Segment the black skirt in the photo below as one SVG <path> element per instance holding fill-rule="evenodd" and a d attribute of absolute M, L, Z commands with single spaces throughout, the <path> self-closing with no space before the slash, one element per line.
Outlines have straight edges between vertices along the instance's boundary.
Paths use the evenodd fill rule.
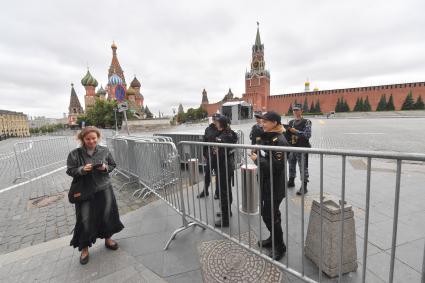
<path fill-rule="evenodd" d="M 113 192 L 112 187 L 109 188 L 98 192 L 97 191 L 92 199 L 75 204 L 76 214 L 76 222 L 73 237 L 70 243 L 74 248 L 78 247 L 79 251 L 86 247 L 90 247 L 95 243 L 97 238 L 109 238 L 114 234 L 120 232 L 124 227 L 120 220 L 117 203 Z"/>

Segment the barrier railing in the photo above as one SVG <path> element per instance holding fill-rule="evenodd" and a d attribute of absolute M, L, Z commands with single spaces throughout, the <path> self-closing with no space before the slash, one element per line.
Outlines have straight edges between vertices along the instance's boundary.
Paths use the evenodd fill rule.
<path fill-rule="evenodd" d="M 14 144 L 14 154 L 19 174 L 14 181 L 14 183 L 19 179 L 28 179 L 46 171 L 55 169 L 59 166 L 64 166 L 69 152 L 71 148 L 68 137 L 57 137 L 39 140 L 32 140 L 20 142 Z"/>
<path fill-rule="evenodd" d="M 425 154 L 401 154 L 397 153 L 303 148 L 268 146 L 260 146 L 191 142 L 183 141 L 178 145 L 188 161 L 182 176 L 181 186 L 185 215 L 192 221 L 215 232 L 268 261 L 288 273 L 306 282 L 322 282 L 322 273 L 328 266 L 326 260 L 332 252 L 324 239 L 324 218 L 327 212 L 329 193 L 325 192 L 324 175 L 324 160 L 332 163 L 334 168 L 327 167 L 327 171 L 331 171 L 333 186 L 341 188 L 332 191 L 339 214 L 337 218 L 338 224 L 334 230 L 337 236 L 333 241 L 338 244 L 333 249 L 335 253 L 337 265 L 334 271 L 338 277 L 338 283 L 349 279 L 344 273 L 357 270 L 358 261 L 361 265 L 361 282 L 366 282 L 368 254 L 369 221 L 371 204 L 370 194 L 371 190 L 372 162 L 378 159 L 395 162 L 394 203 L 392 207 L 393 218 L 391 241 L 388 245 L 391 251 L 389 265 L 388 282 L 394 282 L 395 261 L 398 226 L 402 164 L 410 161 L 425 162 Z M 317 274 L 306 274 L 306 222 L 306 195 L 302 194 L 296 198 L 301 210 L 295 212 L 287 197 L 282 203 L 282 220 L 275 207 L 280 204 L 278 190 L 288 197 L 287 176 L 287 168 L 288 154 L 301 154 L 301 175 L 305 181 L 307 153 L 318 155 L 319 181 L 318 209 L 319 227 L 311 228 L 319 230 L 317 252 Z M 353 216 L 347 190 L 347 175 L 346 160 L 354 157 L 366 159 L 365 168 L 364 213 L 363 252 L 361 260 L 357 260 L 355 226 L 354 221 L 346 222 Z M 202 182 L 190 167 L 190 163 L 196 162 L 200 146 L 208 146 L 210 167 L 210 172 L 204 172 L 204 166 L 200 175 L 211 174 L 211 162 L 215 160 L 217 176 L 214 184 L 219 187 L 219 202 L 221 206 L 221 224 L 217 226 L 214 220 L 218 208 L 212 197 L 201 199 L 195 197 L 202 189 Z M 245 196 L 249 175 L 242 171 L 253 165 L 248 153 L 249 150 L 255 151 L 261 162 L 256 168 L 260 181 L 258 203 L 260 213 L 256 216 L 240 212 L 239 208 Z M 270 255 L 263 253 L 262 244 L 258 247 L 251 244 L 252 237 L 258 237 L 259 243 L 263 243 L 264 221 L 270 232 L 272 251 Z M 283 228 L 283 238 L 287 246 L 286 254 L 281 262 L 273 259 L 279 251 L 279 226 Z M 235 149 L 243 151 L 242 167 L 230 163 L 228 157 L 228 152 Z M 283 175 L 284 181 L 279 188 L 274 187 L 273 183 L 276 175 Z M 284 169 L 274 168 L 276 157 L 284 165 Z M 340 164 L 334 159 L 323 159 L 328 156 L 335 156 L 341 158 Z M 301 258 L 301 265 L 293 263 L 292 257 Z M 248 232 L 248 242 L 243 242 L 241 235 Z M 337 174 L 341 174 L 340 185 L 334 180 Z M 232 206 L 237 211 L 236 215 L 230 214 Z M 227 180 L 234 177 L 234 185 Z M 300 190 L 304 191 L 305 184 L 303 181 Z M 227 205 L 228 209 L 223 209 L 223 205 Z M 350 263 L 349 259 L 353 257 L 354 261 Z M 272 193 L 265 193 L 271 189 Z M 354 249 L 350 244 L 354 244 Z"/>
<path fill-rule="evenodd" d="M 324 280 L 322 273 L 328 267 L 326 261 L 333 251 L 337 257 L 333 259 L 338 264 L 334 267 L 339 283 L 350 279 L 342 274 L 347 273 L 347 254 L 354 252 L 352 270 L 356 270 L 358 261 L 361 266 L 361 282 L 366 282 L 368 253 L 372 179 L 372 161 L 384 159 L 395 162 L 394 200 L 391 237 L 388 282 L 394 282 L 394 277 L 402 171 L 402 164 L 406 164 L 410 161 L 425 162 L 425 154 L 401 154 L 395 153 L 284 147 L 208 143 L 184 141 L 179 144 L 180 151 L 169 141 L 158 141 L 149 137 L 116 137 L 112 143 L 114 155 L 118 158 L 117 152 L 127 158 L 122 161 L 128 165 L 119 165 L 119 171 L 124 168 L 136 178 L 143 188 L 138 191 L 142 197 L 153 193 L 182 216 L 183 225 L 173 233 L 165 247 L 167 249 L 177 234 L 191 226 L 196 225 L 213 231 L 266 260 L 286 272 L 306 282 L 320 282 Z M 311 243 L 307 244 L 310 231 L 305 236 L 306 224 L 306 205 L 310 199 L 303 194 L 294 200 L 300 207 L 299 209 L 288 201 L 287 170 L 288 154 L 301 154 L 301 174 L 305 179 L 307 154 L 316 154 L 319 170 L 318 183 L 319 191 L 317 203 L 319 208 L 316 212 L 319 217 L 319 227 L 314 228 L 319 231 L 316 263 L 318 272 L 306 274 L 306 247 L 311 252 Z M 364 221 L 362 237 L 363 244 L 361 260 L 356 257 L 356 247 L 347 247 L 347 243 L 353 243 L 354 222 L 346 222 L 353 214 L 351 207 L 347 202 L 351 200 L 346 184 L 351 172 L 347 173 L 346 162 L 354 157 L 366 159 L 365 168 L 365 190 L 361 194 L 364 198 Z M 212 173 L 213 168 L 218 174 L 211 184 L 219 187 L 219 202 L 221 206 L 221 221 L 218 226 L 214 221 L 219 208 L 212 197 L 203 199 L 195 197 L 203 190 L 202 177 Z M 337 201 L 333 203 L 339 212 L 337 225 L 334 230 L 333 249 L 323 241 L 328 241 L 324 218 L 328 212 L 327 204 L 329 197 L 328 191 L 333 193 Z M 287 246 L 286 254 L 280 262 L 275 259 L 280 231 L 279 227 L 283 228 L 282 237 Z M 205 172 L 205 165 L 198 171 L 200 151 L 204 145 L 208 147 L 209 172 Z M 262 249 L 263 233 L 268 229 L 270 233 L 272 251 L 269 256 Z M 337 188 L 332 191 L 324 181 L 325 162 L 332 162 L 332 166 L 326 168 L 327 176 L 332 175 L 332 187 Z M 267 185 L 270 191 L 282 190 L 286 198 L 281 204 L 282 215 L 276 211 L 282 196 L 274 193 L 267 194 Z M 256 152 L 261 165 L 256 167 L 249 157 L 248 150 Z M 229 158 L 228 152 L 235 150 L 241 152 L 241 164 L 235 159 Z M 274 176 L 283 176 L 283 185 L 276 189 L 273 184 Z M 257 200 L 248 194 L 255 191 L 252 187 L 256 181 L 260 181 Z M 274 166 L 276 157 L 285 167 L 275 170 Z M 324 159 L 329 156 L 341 158 L 341 163 L 335 163 L 336 158 Z M 248 233 L 248 242 L 243 241 L 242 233 Z M 256 169 L 257 178 L 246 170 Z M 252 206 L 258 201 L 258 216 Z M 259 241 L 259 247 L 251 243 L 256 237 Z M 179 158 L 187 161 L 182 168 Z M 231 213 L 233 207 L 237 212 L 234 217 Z M 340 184 L 334 178 L 340 174 Z M 301 192 L 306 188 L 302 181 Z M 301 263 L 294 262 L 294 258 L 300 259 Z M 179 151 L 184 152 L 184 156 L 178 156 Z M 265 177 L 269 182 L 263 183 Z M 268 223 L 265 228 L 263 221 Z M 222 208 L 227 205 L 227 210 Z M 351 224 L 352 230 L 348 229 Z"/>

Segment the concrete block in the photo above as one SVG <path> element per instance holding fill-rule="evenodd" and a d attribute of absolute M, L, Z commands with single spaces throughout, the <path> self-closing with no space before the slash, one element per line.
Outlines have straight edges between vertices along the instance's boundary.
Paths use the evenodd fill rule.
<path fill-rule="evenodd" d="M 338 201 L 328 199 L 323 201 L 322 215 L 323 223 L 323 236 L 322 249 L 323 253 L 322 264 L 322 271 L 330 277 L 334 277 L 338 275 L 339 271 L 340 249 L 341 213 L 342 211 Z M 344 209 L 343 252 L 343 256 L 342 273 L 352 272 L 357 270 L 358 265 L 356 260 L 357 256 L 354 212 L 351 205 L 345 204 Z M 320 225 L 321 221 L 320 208 L 320 200 L 313 200 L 311 210 L 305 246 L 305 255 L 310 259 L 319 267 L 320 247 Z"/>

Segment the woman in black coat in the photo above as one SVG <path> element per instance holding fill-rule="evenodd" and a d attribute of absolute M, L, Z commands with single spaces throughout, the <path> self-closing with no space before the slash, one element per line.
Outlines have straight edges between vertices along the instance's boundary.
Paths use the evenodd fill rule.
<path fill-rule="evenodd" d="M 75 203 L 76 215 L 76 222 L 72 239 L 70 245 L 81 250 L 80 263 L 85 265 L 89 259 L 89 255 L 88 248 L 99 238 L 105 239 L 105 247 L 112 250 L 118 249 L 118 244 L 110 238 L 112 235 L 121 231 L 124 227 L 120 220 L 118 209 L 111 183 L 109 173 L 113 171 L 116 165 L 108 148 L 98 145 L 101 134 L 97 128 L 93 127 L 86 127 L 77 135 L 81 143 L 81 147 L 75 149 L 69 153 L 67 160 L 67 174 L 72 177 L 77 178 L 81 176 L 90 174 L 92 178 L 90 184 L 94 187 L 90 188 L 94 193 L 90 199 Z"/>

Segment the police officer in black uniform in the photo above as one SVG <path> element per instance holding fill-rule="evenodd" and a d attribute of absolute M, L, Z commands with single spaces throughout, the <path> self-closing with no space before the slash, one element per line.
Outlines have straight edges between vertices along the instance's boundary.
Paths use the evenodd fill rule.
<path fill-rule="evenodd" d="M 309 140 L 311 136 L 311 121 L 302 117 L 302 104 L 295 103 L 292 108 L 295 119 L 289 121 L 287 127 L 286 136 L 291 146 L 296 147 L 311 147 Z M 302 154 L 300 153 L 291 152 L 288 157 L 289 169 L 289 178 L 287 186 L 290 187 L 294 187 L 295 185 L 294 181 L 296 176 L 296 166 L 298 162 L 300 174 L 301 183 L 302 181 L 304 184 L 304 193 L 302 185 L 296 194 L 299 195 L 307 193 L 307 184 L 309 180 L 308 163 L 308 154 L 305 154 L 304 163 L 304 174 L 302 174 Z"/>
<path fill-rule="evenodd" d="M 256 119 L 256 124 L 252 126 L 250 134 L 250 138 L 251 142 L 252 145 L 259 144 L 261 140 L 261 136 L 264 131 L 263 132 L 262 124 L 261 113 L 258 113 L 254 115 Z"/>
<path fill-rule="evenodd" d="M 209 195 L 209 187 L 211 183 L 211 174 L 212 170 L 216 171 L 217 166 L 216 165 L 216 159 L 211 147 L 209 151 L 207 146 L 203 146 L 203 155 L 206 165 L 205 169 L 204 182 L 204 190 L 196 197 L 201 198 Z M 215 142 L 217 137 L 220 133 L 218 130 L 216 125 L 218 117 L 221 115 L 219 114 L 214 114 L 212 117 L 212 123 L 208 125 L 208 126 L 205 130 L 203 138 L 203 142 Z M 216 195 L 218 195 L 218 191 L 216 188 Z"/>
<path fill-rule="evenodd" d="M 281 215 L 279 207 L 285 195 L 284 184 L 286 171 L 284 159 L 285 152 L 281 151 L 272 151 L 270 156 L 270 151 L 262 151 L 251 153 L 251 158 L 260 168 L 261 209 L 262 218 L 267 228 L 270 232 L 270 238 L 257 243 L 263 247 L 272 247 L 272 231 L 274 228 L 274 256 L 271 250 L 269 255 L 275 260 L 280 260 L 286 252 L 286 246 L 283 239 L 283 233 L 281 223 Z M 267 112 L 261 116 L 263 123 L 263 128 L 264 132 L 261 136 L 261 144 L 269 146 L 289 146 L 288 142 L 283 134 L 285 130 L 281 124 L 281 116 L 274 112 Z M 271 157 L 273 172 L 273 187 L 271 187 L 270 162 Z M 274 222 L 272 222 L 272 201 L 271 194 L 273 194 L 273 218 Z"/>
<path fill-rule="evenodd" d="M 235 166 L 235 162 L 232 149 L 230 148 L 218 147 L 213 150 L 218 154 L 217 178 L 217 182 L 218 186 L 221 211 L 216 215 L 221 218 L 214 223 L 216 227 L 229 227 L 229 216 L 231 216 L 231 209 L 229 212 L 229 207 L 231 207 L 232 201 L 232 188 L 231 181 L 233 177 Z M 216 138 L 216 143 L 237 143 L 238 137 L 236 133 L 230 128 L 230 121 L 226 116 L 220 115 L 217 120 L 217 126 L 219 134 Z"/>

